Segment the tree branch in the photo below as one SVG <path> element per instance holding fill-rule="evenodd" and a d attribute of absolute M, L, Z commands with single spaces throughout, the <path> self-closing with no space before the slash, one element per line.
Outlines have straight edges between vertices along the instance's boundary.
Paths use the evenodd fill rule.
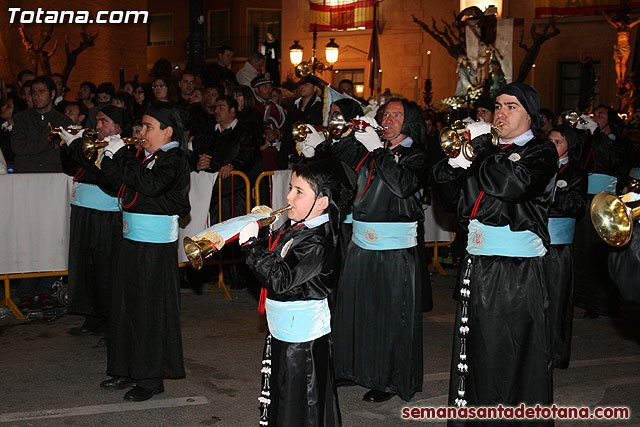
<path fill-rule="evenodd" d="M 550 19 L 542 32 L 538 33 L 536 30 L 536 25 L 532 24 L 530 31 L 533 39 L 531 46 L 527 48 L 521 37 L 520 45 L 526 52 L 525 56 L 519 68 L 518 76 L 516 81 L 523 82 L 526 78 L 536 59 L 539 54 L 542 44 L 546 41 L 558 35 L 560 31 L 555 25 L 554 19 Z"/>
<path fill-rule="evenodd" d="M 65 38 L 65 44 L 66 62 L 62 73 L 67 80 L 71 72 L 77 61 L 78 56 L 86 49 L 95 45 L 95 40 L 98 36 L 99 33 L 91 34 L 86 31 L 85 25 L 82 26 L 82 31 L 80 34 L 82 39 L 79 45 L 75 49 L 71 50 L 69 44 L 69 39 L 67 35 Z"/>
<path fill-rule="evenodd" d="M 427 24 L 412 15 L 413 21 L 417 24 L 437 42 L 445 48 L 451 57 L 457 60 L 459 56 L 466 56 L 466 49 L 461 30 L 457 30 L 458 34 L 456 35 L 451 25 L 446 23 L 443 19 L 444 27 L 443 31 L 439 29 L 434 18 L 433 17 L 431 27 Z"/>

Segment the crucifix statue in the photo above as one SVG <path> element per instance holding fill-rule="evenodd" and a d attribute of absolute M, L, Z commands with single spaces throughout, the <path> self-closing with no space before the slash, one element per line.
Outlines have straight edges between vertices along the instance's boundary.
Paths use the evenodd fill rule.
<path fill-rule="evenodd" d="M 620 91 L 624 87 L 626 71 L 626 66 L 630 53 L 631 47 L 629 43 L 630 33 L 634 26 L 640 22 L 640 18 L 633 21 L 630 20 L 629 9 L 626 5 L 623 10 L 607 11 L 602 11 L 602 14 L 605 18 L 617 31 L 617 41 L 614 47 L 614 53 L 613 57 L 615 62 L 616 72 L 616 83 Z"/>

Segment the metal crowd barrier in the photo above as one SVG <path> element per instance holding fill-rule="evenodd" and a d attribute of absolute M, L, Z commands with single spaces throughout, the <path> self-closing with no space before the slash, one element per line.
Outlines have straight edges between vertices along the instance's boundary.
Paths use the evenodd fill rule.
<path fill-rule="evenodd" d="M 232 259 L 224 259 L 222 251 L 218 251 L 218 259 L 203 262 L 206 265 L 218 265 L 218 278 L 216 283 L 209 288 L 211 290 L 216 290 L 220 289 L 223 292 L 225 299 L 231 301 L 232 298 L 224 281 L 223 265 L 234 264 L 244 261 L 244 257 L 235 258 L 236 254 L 236 249 L 232 247 Z M 245 189 L 246 211 L 242 214 L 248 214 L 251 210 L 251 188 L 249 179 L 245 174 L 239 171 L 231 171 L 231 175 L 238 176 L 244 180 L 245 184 Z M 222 218 L 222 181 L 218 175 L 218 217 L 222 223 L 222 221 L 230 218 Z M 235 216 L 233 211 L 234 205 L 232 200 L 231 205 L 232 217 Z M 233 191 L 232 189 L 231 197 L 233 197 Z M 233 179 L 229 181 L 233 184 Z"/>

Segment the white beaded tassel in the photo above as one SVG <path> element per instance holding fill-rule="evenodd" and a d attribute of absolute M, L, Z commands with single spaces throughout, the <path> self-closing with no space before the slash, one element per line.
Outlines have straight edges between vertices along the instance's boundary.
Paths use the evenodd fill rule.
<path fill-rule="evenodd" d="M 270 387 L 271 365 L 271 335 L 269 334 L 266 339 L 264 357 L 261 370 L 262 378 L 261 396 L 257 399 L 260 403 L 260 417 L 259 426 L 268 427 L 268 408 L 270 404 Z"/>
<path fill-rule="evenodd" d="M 469 300 L 471 292 L 470 287 L 470 276 L 472 261 L 468 257 L 460 293 L 461 298 L 460 302 L 461 306 L 460 313 L 460 325 L 458 331 L 460 342 L 459 363 L 456 365 L 459 377 L 457 393 L 457 398 L 453 401 L 457 407 L 463 407 L 467 405 L 467 401 L 464 399 L 466 392 L 466 383 L 465 378 L 469 373 L 469 369 L 467 361 L 466 343 L 470 330 L 468 323 L 469 319 Z"/>

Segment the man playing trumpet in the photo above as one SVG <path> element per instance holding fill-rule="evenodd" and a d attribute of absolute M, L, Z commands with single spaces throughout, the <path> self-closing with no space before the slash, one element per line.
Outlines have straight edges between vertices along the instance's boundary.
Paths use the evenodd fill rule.
<path fill-rule="evenodd" d="M 496 99 L 494 118 L 500 138 L 498 147 L 491 144 L 490 125 L 483 123 L 472 123 L 469 127 L 471 143 L 477 155 L 473 163 L 462 156 L 442 160 L 434 168 L 434 180 L 443 194 L 458 195 L 458 216 L 463 226 L 468 229 L 467 253 L 462 260 L 450 379 L 449 405 L 459 406 L 491 406 L 501 404 L 512 406 L 522 403 L 547 405 L 552 403 L 552 379 L 550 365 L 550 340 L 547 329 L 547 296 L 543 258 L 549 247 L 548 212 L 552 200 L 558 161 L 558 153 L 551 141 L 535 139 L 534 132 L 539 123 L 539 95 L 535 89 L 523 83 L 512 83 L 501 90 Z"/>
<path fill-rule="evenodd" d="M 96 158 L 86 159 L 82 150 L 84 129 L 73 134 L 62 127 L 59 133 L 64 143 L 61 148 L 61 158 L 64 172 L 74 178 L 71 202 L 68 279 L 69 293 L 68 309 L 70 313 L 82 315 L 85 319 L 84 323 L 80 326 L 69 329 L 69 334 L 76 335 L 101 334 L 106 332 L 111 300 L 111 292 L 118 253 L 122 237 L 122 212 L 116 196 L 118 188 L 103 179 L 97 166 L 105 155 L 101 149 Z M 120 137 L 129 136 L 131 129 L 131 119 L 125 109 L 113 106 L 107 106 L 97 114 L 96 138 L 109 142 L 105 150 L 116 151 L 125 144 Z"/>
<path fill-rule="evenodd" d="M 353 203 L 353 237 L 348 247 L 339 281 L 334 319 L 335 357 L 336 377 L 354 382 L 370 389 L 362 399 L 368 402 L 383 402 L 397 395 L 407 401 L 422 388 L 422 294 L 424 285 L 430 302 L 429 280 L 424 267 L 424 247 L 418 225 L 423 220 L 422 201 L 422 188 L 425 163 L 424 140 L 425 132 L 424 123 L 415 104 L 394 97 L 384 106 L 382 125 L 386 128 L 382 142 L 373 128 L 378 124 L 367 118 L 372 126 L 350 138 L 343 138 L 332 146 L 334 156 L 345 162 L 356 171 L 358 179 L 355 199 Z"/>

